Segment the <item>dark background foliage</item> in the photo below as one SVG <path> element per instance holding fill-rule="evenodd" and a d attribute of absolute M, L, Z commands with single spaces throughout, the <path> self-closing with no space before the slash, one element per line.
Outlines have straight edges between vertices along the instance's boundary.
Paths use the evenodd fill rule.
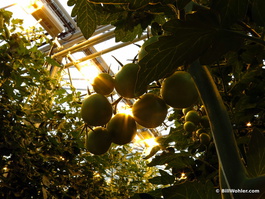
<path fill-rule="evenodd" d="M 145 167 L 146 163 L 140 160 L 142 155 L 127 146 L 117 147 L 107 154 L 102 156 L 94 156 L 85 150 L 84 143 L 84 136 L 83 123 L 79 114 L 83 97 L 78 91 L 69 84 L 62 81 L 60 76 L 63 69 L 59 64 L 39 51 L 38 47 L 44 42 L 50 42 L 44 35 L 41 30 L 34 29 L 25 37 L 22 20 L 12 19 L 12 13 L 0 10 L 0 18 L 4 21 L 0 29 L 0 38 L 2 42 L 0 48 L 0 124 L 0 198 L 7 198 L 113 198 L 117 196 L 121 198 L 127 198 L 134 193 L 152 189 L 153 185 L 149 183 L 140 187 L 136 186 L 139 182 L 153 175 L 155 169 Z M 58 67 L 58 74 L 51 76 L 49 70 L 49 66 Z M 66 90 L 61 86 L 70 87 L 70 90 Z"/>

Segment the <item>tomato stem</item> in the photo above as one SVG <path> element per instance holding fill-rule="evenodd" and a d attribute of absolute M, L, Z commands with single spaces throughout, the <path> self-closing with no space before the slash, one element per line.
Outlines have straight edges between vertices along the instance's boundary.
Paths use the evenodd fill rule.
<path fill-rule="evenodd" d="M 195 61 L 188 69 L 195 82 L 196 86 L 209 118 L 212 134 L 215 144 L 219 161 L 220 166 L 222 175 L 218 174 L 222 177 L 227 188 L 232 189 L 236 189 L 241 188 L 241 184 L 247 179 L 247 173 L 244 165 L 243 165 L 233 132 L 232 125 L 230 121 L 229 117 L 224 104 L 216 86 L 212 77 L 207 67 L 200 64 L 199 61 Z M 233 197 L 236 198 L 236 195 Z"/>

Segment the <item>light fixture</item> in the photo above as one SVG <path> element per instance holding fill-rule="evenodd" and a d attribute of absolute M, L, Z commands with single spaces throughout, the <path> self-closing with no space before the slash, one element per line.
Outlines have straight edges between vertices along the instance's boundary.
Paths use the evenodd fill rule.
<path fill-rule="evenodd" d="M 40 9 L 44 6 L 43 2 L 39 0 L 29 0 L 25 1 L 21 1 L 17 3 L 29 14 L 31 14 L 36 11 Z"/>
<path fill-rule="evenodd" d="M 32 15 L 48 33 L 53 37 L 55 37 L 64 30 L 64 28 L 62 24 L 60 22 L 58 18 L 48 6 L 40 0 L 28 0 L 28 3 L 24 4 L 25 5 L 20 4 L 27 13 Z M 21 3 L 23 2 L 22 0 Z"/>

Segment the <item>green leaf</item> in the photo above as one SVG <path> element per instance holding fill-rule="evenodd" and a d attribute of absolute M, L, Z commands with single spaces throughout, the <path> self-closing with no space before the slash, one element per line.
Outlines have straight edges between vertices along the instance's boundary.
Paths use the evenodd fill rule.
<path fill-rule="evenodd" d="M 111 23 L 116 27 L 115 32 L 116 42 L 122 41 L 123 42 L 131 41 L 135 39 L 135 37 L 140 37 L 142 33 L 147 27 L 151 22 L 153 19 L 153 15 L 148 13 L 142 12 L 134 12 L 122 11 L 116 21 L 115 20 Z"/>
<path fill-rule="evenodd" d="M 155 184 L 162 184 L 161 179 L 161 177 L 159 176 L 155 176 L 157 177 L 154 177 L 148 180 L 150 183 Z"/>
<path fill-rule="evenodd" d="M 128 30 L 125 30 L 124 27 L 117 27 L 115 30 L 115 36 L 116 40 L 114 41 L 118 42 L 120 41 L 125 42 L 134 40 L 136 36 L 140 37 L 143 31 L 140 24 L 136 25 L 138 26 L 133 27 L 133 30 L 132 31 Z"/>
<path fill-rule="evenodd" d="M 115 4 L 127 4 L 129 9 L 138 9 L 149 4 L 149 0 L 143 0 L 139 1 L 135 0 L 92 0 L 88 2 L 98 3 Z"/>
<path fill-rule="evenodd" d="M 159 172 L 161 176 L 161 183 L 164 185 L 173 184 L 175 180 L 175 177 L 171 175 L 165 171 L 160 169 Z"/>
<path fill-rule="evenodd" d="M 10 24 L 10 20 L 12 17 L 13 13 L 9 11 L 7 11 L 3 9 L 1 9 L 0 12 L 0 14 L 3 18 L 5 23 Z"/>
<path fill-rule="evenodd" d="M 68 6 L 72 6 L 76 4 L 77 0 L 68 0 L 67 4 Z"/>
<path fill-rule="evenodd" d="M 191 0 L 177 0 L 177 5 L 178 9 L 184 9 L 184 8 L 187 4 L 191 2 Z"/>
<path fill-rule="evenodd" d="M 212 33 L 208 32 L 200 33 L 194 29 L 193 33 L 189 32 L 185 35 L 184 30 L 178 34 L 171 36 L 163 36 L 159 37 L 158 41 L 145 48 L 148 53 L 139 63 L 140 69 L 138 75 L 138 80 L 136 84 L 136 89 L 140 90 L 152 81 L 160 79 L 169 75 L 174 72 L 177 67 L 184 64 L 188 64 L 195 60 L 205 52 L 211 43 L 211 38 Z"/>
<path fill-rule="evenodd" d="M 220 16 L 221 24 L 226 27 L 228 27 L 236 22 L 236 21 L 241 20 L 245 17 L 247 11 L 248 5 L 248 0 L 214 0 L 212 4 L 211 9 L 215 10 Z"/>
<path fill-rule="evenodd" d="M 252 4 L 252 13 L 251 11 L 253 19 L 257 24 L 257 25 L 264 26 L 265 26 L 265 11 L 264 13 L 265 7 L 265 1 L 263 0 L 254 0 Z"/>
<path fill-rule="evenodd" d="M 50 57 L 45 57 L 45 61 L 46 61 L 53 66 L 61 67 L 61 65 L 55 60 Z"/>
<path fill-rule="evenodd" d="M 265 141 L 265 137 L 258 129 L 254 129 L 252 133 L 252 136 L 249 145 L 249 149 L 247 153 L 247 168 L 248 172 L 251 177 L 257 177 L 265 174 L 265 166 L 264 168 L 265 162 L 265 144 L 264 146 Z"/>
<path fill-rule="evenodd" d="M 195 182 L 186 182 L 182 184 L 173 186 L 166 188 L 163 189 L 162 192 L 165 199 L 177 199 L 175 198 L 182 199 L 221 199 L 221 198 L 220 194 L 217 194 L 213 185 L 209 180 L 205 185 L 205 183 Z"/>
<path fill-rule="evenodd" d="M 232 34 L 234 33 L 221 30 L 214 36 L 219 39 L 214 39 L 212 45 L 211 45 L 200 59 L 201 63 L 206 64 L 210 64 L 219 59 L 221 56 L 230 51 L 234 51 L 238 50 L 238 49 L 241 45 L 242 47 L 243 39 Z"/>
<path fill-rule="evenodd" d="M 148 181 L 153 184 L 160 184 L 164 185 L 173 184 L 175 180 L 175 177 L 171 175 L 167 172 L 163 170 L 159 169 L 160 176 L 157 176 L 150 179 Z"/>
<path fill-rule="evenodd" d="M 68 5 L 75 5 L 72 11 L 72 17 L 77 16 L 77 24 L 81 31 L 87 40 L 95 31 L 97 26 L 100 25 L 113 24 L 117 27 L 115 31 L 116 37 L 116 41 L 129 41 L 133 40 L 136 36 L 140 36 L 145 28 L 143 25 L 144 22 L 149 24 L 148 15 L 146 20 L 139 20 L 137 13 L 135 17 L 140 22 L 135 23 L 134 18 L 126 19 L 126 16 L 131 14 L 131 13 L 120 8 L 115 5 L 108 4 L 102 5 L 104 4 L 97 4 L 89 2 L 85 0 L 75 1 L 76 0 L 68 1 Z M 148 14 L 144 14 L 141 18 L 146 16 Z M 138 25 L 141 24 L 141 26 Z"/>
<path fill-rule="evenodd" d="M 98 5 L 94 5 L 96 6 L 96 10 L 95 10 L 98 22 L 97 21 L 98 25 L 107 25 L 115 23 L 120 17 L 124 15 L 125 11 L 121 10 L 117 7 L 114 5 L 109 4 L 105 5 L 102 5 L 104 6 Z"/>
<path fill-rule="evenodd" d="M 138 80 L 136 84 L 136 91 L 141 89 L 153 81 L 166 77 L 175 71 L 177 67 L 185 64 L 189 64 L 201 57 L 203 64 L 215 61 L 222 55 L 231 49 L 236 49 L 239 44 L 237 36 L 231 31 L 224 30 L 220 28 L 214 14 L 209 11 L 201 11 L 194 14 L 188 15 L 186 21 L 172 20 L 164 24 L 163 29 L 168 32 L 172 33 L 171 35 L 159 37 L 158 41 L 146 47 L 147 55 L 139 62 L 140 68 L 138 75 Z M 207 54 L 212 56 L 206 56 Z"/>
<path fill-rule="evenodd" d="M 96 28 L 97 24 L 97 17 L 95 14 L 95 5 L 92 3 L 90 3 L 86 0 L 80 0 L 75 2 L 75 5 L 72 11 L 72 17 L 77 16 L 77 22 L 78 28 L 79 26 L 81 30 L 86 39 L 88 39 L 94 32 Z M 68 1 L 68 5 L 73 5 L 74 1 Z"/>
<path fill-rule="evenodd" d="M 191 163 L 192 159 L 190 157 L 190 153 L 185 152 L 179 153 L 168 153 L 164 152 L 160 155 L 158 156 L 154 156 L 156 157 L 152 159 L 152 161 L 147 165 L 151 167 L 152 166 L 168 164 L 177 168 L 184 168 Z"/>
<path fill-rule="evenodd" d="M 151 150 L 149 154 L 145 157 L 142 159 L 148 159 L 152 157 L 160 150 L 160 146 L 154 146 Z"/>
<path fill-rule="evenodd" d="M 233 87 L 231 92 L 234 94 L 236 94 L 238 92 L 242 92 L 242 90 L 246 89 L 248 86 L 252 81 L 262 79 L 262 76 L 260 78 L 260 75 L 264 75 L 263 74 L 263 70 L 261 69 L 257 69 L 253 68 L 255 69 L 250 69 L 245 72 L 241 77 L 235 86 Z"/>

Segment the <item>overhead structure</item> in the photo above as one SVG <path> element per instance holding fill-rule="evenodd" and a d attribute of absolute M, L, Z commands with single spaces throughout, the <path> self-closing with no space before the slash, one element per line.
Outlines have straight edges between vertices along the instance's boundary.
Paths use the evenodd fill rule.
<path fill-rule="evenodd" d="M 114 42 L 115 36 L 114 27 L 110 25 L 103 26 L 99 26 L 94 33 L 89 39 L 85 39 L 82 33 L 76 24 L 75 19 L 70 16 L 69 11 L 69 7 L 64 6 L 60 0 L 28 0 L 29 4 L 21 5 L 26 12 L 34 17 L 38 24 L 42 26 L 47 31 L 46 35 L 51 37 L 53 44 L 45 44 L 39 48 L 43 52 L 50 55 L 55 60 L 62 65 L 66 72 L 66 74 L 63 79 L 70 82 L 79 91 L 85 94 L 88 90 L 89 84 L 87 84 L 87 80 L 93 76 L 93 73 L 98 74 L 96 73 L 106 72 L 113 76 L 115 75 L 119 68 L 119 64 L 111 57 L 115 64 L 112 64 L 108 58 L 108 65 L 105 61 L 106 54 L 113 52 L 127 46 L 132 46 L 131 44 L 135 43 L 147 38 L 147 34 L 146 34 L 132 42 L 123 42 L 118 43 Z M 49 68 L 51 75 L 55 75 L 60 69 L 54 66 L 50 66 Z M 129 59 L 133 59 L 139 48 L 134 46 L 137 50 L 134 55 L 130 50 L 123 55 L 129 56 L 133 56 Z M 124 105 L 130 105 L 134 102 L 130 99 L 121 99 Z M 156 137 L 158 133 L 155 129 L 143 129 L 149 132 Z M 109 42 L 112 44 L 107 44 L 100 48 L 96 47 Z M 118 95 L 114 95 L 113 101 L 118 97 Z M 124 58 L 126 56 L 120 56 L 116 59 Z M 85 75 L 90 76 L 86 79 Z M 123 54 L 124 50 L 120 53 Z M 117 67 L 112 65 L 118 65 Z M 15 4 L 9 5 L 14 6 Z M 64 88 L 68 90 L 69 88 Z"/>
<path fill-rule="evenodd" d="M 49 34 L 53 37 L 55 37 L 64 30 L 64 28 L 62 24 L 52 10 L 48 7 L 47 3 L 43 3 L 43 2 L 39 0 L 35 0 L 26 5 L 22 5 L 26 12 L 32 15 Z"/>

